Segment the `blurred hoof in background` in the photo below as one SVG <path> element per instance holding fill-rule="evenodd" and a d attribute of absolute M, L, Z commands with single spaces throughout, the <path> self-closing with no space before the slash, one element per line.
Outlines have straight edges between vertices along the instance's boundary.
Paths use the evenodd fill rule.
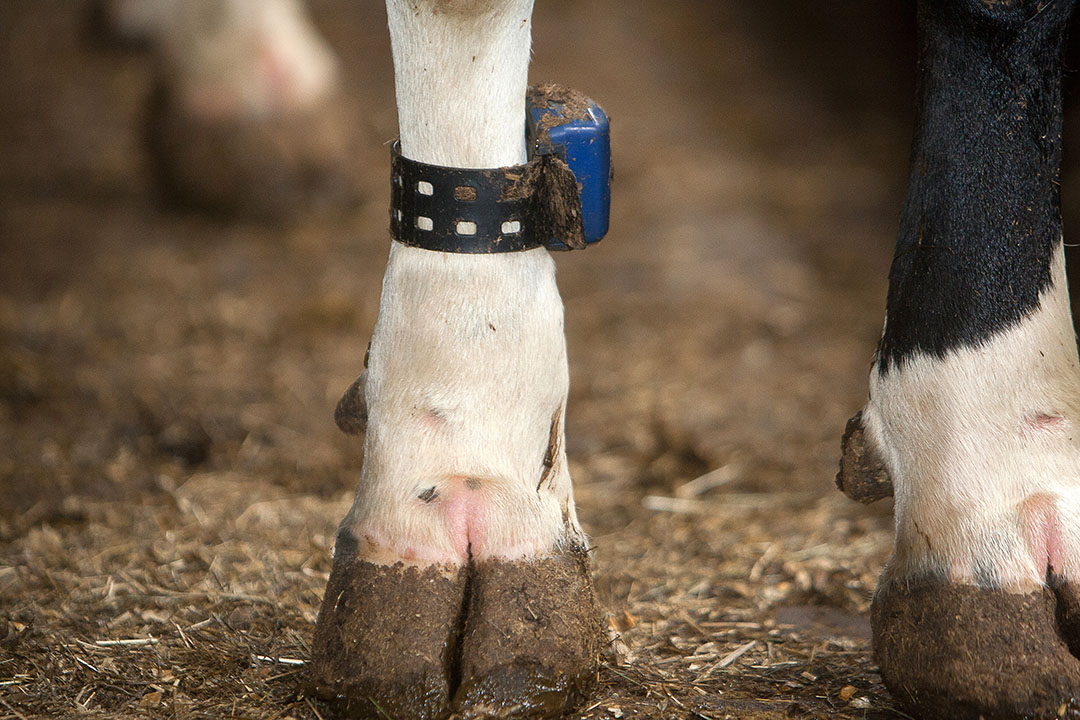
<path fill-rule="evenodd" d="M 345 209 L 356 203 L 356 180 L 348 171 L 350 116 L 339 87 L 340 61 L 308 17 L 306 5 L 298 0 L 95 0 L 91 5 L 89 27 L 94 38 L 111 45 L 152 50 L 156 80 L 148 114 L 147 139 L 154 175 L 164 200 L 174 207 L 277 222 L 298 220 L 310 214 Z"/>
<path fill-rule="evenodd" d="M 152 100 L 146 135 L 154 171 L 163 200 L 171 206 L 271 222 L 291 222 L 310 215 L 344 210 L 358 203 L 357 185 L 346 162 L 349 157 L 348 114 L 344 100 L 337 94 L 310 108 L 265 116 L 202 117 L 183 107 L 167 89 L 160 87 Z"/>
<path fill-rule="evenodd" d="M 141 51 L 151 49 L 161 29 L 166 8 L 163 0 L 93 0 L 87 7 L 86 32 L 91 40 L 100 45 Z"/>

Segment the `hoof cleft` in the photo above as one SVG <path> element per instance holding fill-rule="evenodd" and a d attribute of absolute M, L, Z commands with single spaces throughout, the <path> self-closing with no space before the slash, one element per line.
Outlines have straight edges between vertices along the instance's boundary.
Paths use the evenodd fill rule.
<path fill-rule="evenodd" d="M 583 701 L 595 684 L 603 635 L 583 549 L 559 550 L 547 557 L 525 561 L 482 560 L 461 568 L 388 566 L 355 559 L 355 547 L 340 542 L 313 640 L 310 693 L 330 703 L 338 717 L 353 718 L 435 720 L 448 717 L 538 719 L 560 717 Z"/>
<path fill-rule="evenodd" d="M 454 707 L 465 718 L 557 718 L 584 701 L 595 684 L 603 635 L 584 550 L 575 548 L 558 551 L 549 557 L 527 561 L 486 560 L 474 566 L 461 650 L 461 681 L 454 698 Z"/>

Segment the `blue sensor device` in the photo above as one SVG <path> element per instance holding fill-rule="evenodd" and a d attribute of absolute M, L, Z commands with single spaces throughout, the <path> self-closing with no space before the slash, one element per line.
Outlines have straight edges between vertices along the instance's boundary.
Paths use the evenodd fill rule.
<path fill-rule="evenodd" d="M 587 245 L 600 241 L 608 230 L 609 222 L 612 173 L 609 121 L 601 107 L 590 99 L 578 93 L 556 86 L 531 87 L 527 97 L 527 138 L 530 160 L 535 156 L 553 154 L 563 160 L 573 173 L 579 185 L 584 237 Z M 570 250 L 569 246 L 556 239 L 551 239 L 546 246 L 549 250 Z"/>

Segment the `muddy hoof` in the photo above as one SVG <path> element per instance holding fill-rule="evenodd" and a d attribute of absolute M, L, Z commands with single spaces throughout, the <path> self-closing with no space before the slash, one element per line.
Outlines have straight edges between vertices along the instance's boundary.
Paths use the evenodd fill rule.
<path fill-rule="evenodd" d="M 348 148 L 347 111 L 341 98 L 335 98 L 314 109 L 272 117 L 203 119 L 184 110 L 165 89 L 158 89 L 152 102 L 146 133 L 153 169 L 164 200 L 173 206 L 271 222 L 293 221 L 312 212 L 339 211 L 357 203 L 356 181 L 346 163 L 352 155 Z"/>
<path fill-rule="evenodd" d="M 572 549 L 538 561 L 521 562 L 485 561 L 473 568 L 461 650 L 460 671 L 461 681 L 454 698 L 454 708 L 465 718 L 535 718 L 558 717 L 585 699 L 595 682 L 603 637 L 584 550 Z"/>
<path fill-rule="evenodd" d="M 343 547 L 334 565 L 314 635 L 310 681 L 312 693 L 331 703 L 339 717 L 429 720 L 451 716 L 467 718 L 547 718 L 561 715 L 586 698 L 596 678 L 602 634 L 584 551 L 569 550 L 541 560 L 528 562 L 484 561 L 452 573 L 434 566 L 423 570 L 399 564 L 390 566 L 340 558 L 356 556 Z"/>
<path fill-rule="evenodd" d="M 1018 720 L 1080 717 L 1080 664 L 1056 632 L 1055 614 L 1057 603 L 1051 589 L 1023 596 L 1000 591 L 926 581 L 915 584 L 892 582 L 879 588 L 873 600 L 872 617 L 874 654 L 886 686 L 900 705 L 913 716 L 927 720 Z"/>
<path fill-rule="evenodd" d="M 425 720 L 444 717 L 449 710 L 451 677 L 446 669 L 452 666 L 458 638 L 459 616 L 465 592 L 466 576 L 464 567 L 449 577 L 437 567 L 419 569 L 402 565 L 385 566 L 354 559 L 335 559 L 314 635 L 310 678 L 313 694 L 331 703 L 339 717 Z"/>
<path fill-rule="evenodd" d="M 861 503 L 868 504 L 893 495 L 893 487 L 887 469 L 879 455 L 867 438 L 862 423 L 862 412 L 860 411 L 848 421 L 842 440 L 842 454 L 840 470 L 835 479 L 837 487 L 848 497 Z"/>
<path fill-rule="evenodd" d="M 121 50 L 141 51 L 150 50 L 150 41 L 148 37 L 126 27 L 119 17 L 112 0 L 92 0 L 85 8 L 84 34 L 88 41 L 101 48 L 113 48 Z"/>

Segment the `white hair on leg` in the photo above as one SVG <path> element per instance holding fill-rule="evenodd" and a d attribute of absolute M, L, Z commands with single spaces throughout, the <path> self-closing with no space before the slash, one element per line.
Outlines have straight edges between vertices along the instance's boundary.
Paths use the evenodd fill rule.
<path fill-rule="evenodd" d="M 581 545 L 583 537 L 575 515 L 562 440 L 562 418 L 569 386 L 562 310 L 551 257 L 545 249 L 488 255 L 444 254 L 393 243 L 384 280 L 379 317 L 370 348 L 366 385 L 368 426 L 362 477 L 347 524 L 370 542 L 368 554 L 390 561 L 463 563 L 468 557 L 515 559 L 543 555 L 568 538 Z M 531 0 L 497 3 L 391 2 L 388 7 L 395 64 L 403 154 L 416 160 L 457 167 L 499 167 L 525 161 L 524 106 L 529 52 Z M 557 446 L 551 473 L 540 488 L 549 442 Z"/>
<path fill-rule="evenodd" d="M 1059 244 L 1053 261 L 1051 285 L 1042 293 L 1039 307 L 1022 321 L 975 346 L 952 350 L 943 358 L 918 353 L 880 374 L 875 367 L 870 376 L 870 400 L 863 414 L 863 425 L 889 470 L 895 492 L 896 542 L 885 580 L 930 574 L 958 583 L 998 586 L 1016 592 L 1029 592 L 1043 586 L 1049 569 L 1075 580 L 1080 573 L 1080 457 L 1080 368 L 1070 309 L 1063 250 Z"/>

